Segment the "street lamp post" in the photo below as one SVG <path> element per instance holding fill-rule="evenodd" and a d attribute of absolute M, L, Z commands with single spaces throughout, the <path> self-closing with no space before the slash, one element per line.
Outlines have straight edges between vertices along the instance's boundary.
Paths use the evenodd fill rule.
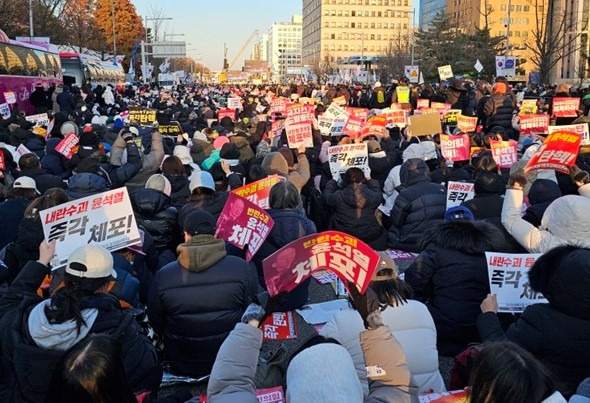
<path fill-rule="evenodd" d="M 32 42 L 34 35 L 33 16 L 32 0 L 29 0 L 29 26 L 30 39 Z"/>
<path fill-rule="evenodd" d="M 117 53 L 116 40 L 115 18 L 115 13 L 114 0 L 111 0 L 111 13 L 112 19 L 113 39 L 113 46 L 114 58 L 116 64 Z"/>

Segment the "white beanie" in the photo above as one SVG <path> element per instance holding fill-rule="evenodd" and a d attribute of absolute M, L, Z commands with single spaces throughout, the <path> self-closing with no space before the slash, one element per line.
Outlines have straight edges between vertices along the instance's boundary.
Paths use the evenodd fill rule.
<path fill-rule="evenodd" d="M 165 195 L 170 196 L 171 192 L 171 185 L 168 179 L 164 175 L 158 174 L 153 174 L 147 181 L 145 187 L 146 188 L 157 190 L 165 194 Z"/>
<path fill-rule="evenodd" d="M 424 154 L 423 155 L 423 159 L 427 161 L 433 159 L 437 159 L 438 157 L 436 150 L 436 145 L 431 141 L 423 141 L 419 144 L 422 149 Z"/>
<path fill-rule="evenodd" d="M 410 159 L 414 158 L 418 158 L 424 160 L 424 151 L 420 145 L 421 144 L 414 143 L 412 144 L 411 144 L 404 150 L 402 155 L 402 159 L 404 162 Z"/>

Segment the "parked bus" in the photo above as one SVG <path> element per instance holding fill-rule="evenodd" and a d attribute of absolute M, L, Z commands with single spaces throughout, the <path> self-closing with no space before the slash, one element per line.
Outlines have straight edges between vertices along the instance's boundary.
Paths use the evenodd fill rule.
<path fill-rule="evenodd" d="M 33 114 L 35 110 L 28 100 L 36 85 L 41 83 L 46 90 L 52 85 L 62 84 L 62 70 L 58 50 L 55 45 L 39 42 L 21 42 L 10 40 L 4 32 L 0 29 L 0 104 L 7 102 L 6 97 L 11 98 L 13 94 L 20 110 L 28 114 Z"/>
<path fill-rule="evenodd" d="M 60 52 L 59 54 L 63 71 L 63 76 L 64 84 L 71 86 L 75 85 L 79 87 L 89 84 L 94 88 L 98 85 L 105 86 L 110 84 L 120 92 L 124 90 L 125 76 L 124 70 L 120 65 L 116 65 L 111 62 L 102 61 L 98 58 L 93 56 L 72 52 Z"/>

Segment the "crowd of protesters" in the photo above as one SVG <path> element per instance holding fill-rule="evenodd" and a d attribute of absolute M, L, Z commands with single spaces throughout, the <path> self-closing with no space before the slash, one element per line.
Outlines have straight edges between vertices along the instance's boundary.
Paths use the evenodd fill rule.
<path fill-rule="evenodd" d="M 409 85 L 405 78 L 391 85 L 236 85 L 128 86 L 122 94 L 108 88 L 55 88 L 51 95 L 38 88 L 30 99 L 38 112 L 49 111 L 50 125 L 35 128 L 15 107 L 10 118 L 0 120 L 0 196 L 0 401 L 95 402 L 199 401 L 199 397 L 182 394 L 158 398 L 164 363 L 173 374 L 197 378 L 210 375 L 207 390 L 209 402 L 257 402 L 255 378 L 263 336 L 259 326 L 270 313 L 301 308 L 309 302 L 310 278 L 288 293 L 269 299 L 261 261 L 294 240 L 327 230 L 338 230 L 358 238 L 379 252 L 380 262 L 367 292 L 361 295 L 350 285 L 350 309 L 339 312 L 290 358 L 284 381 L 287 402 L 411 402 L 421 394 L 447 392 L 438 358 L 471 355 L 465 385 L 469 402 L 580 402 L 590 399 L 590 170 L 588 155 L 581 150 L 569 175 L 553 171 L 524 172 L 523 163 L 541 146 L 545 135 L 524 136 L 519 133 L 518 111 L 523 99 L 535 99 L 539 112 L 552 116 L 551 97 L 581 97 L 577 118 L 551 118 L 554 124 L 589 123 L 590 91 L 562 86 L 525 88 L 498 77 L 494 83 L 455 80 L 439 85 Z M 344 98 L 347 106 L 367 109 L 370 117 L 395 103 L 412 112 L 420 99 L 446 103 L 466 116 L 477 116 L 480 129 L 470 134 L 471 144 L 483 149 L 463 163 L 443 160 L 438 133 L 413 137 L 404 128 L 390 127 L 382 134 L 352 139 L 345 136 L 324 136 L 314 123 L 312 147 L 289 148 L 286 131 L 272 135 L 270 105 L 274 96 L 295 100 L 308 97 L 315 106 L 315 118 L 324 113 L 334 99 Z M 61 271 L 50 270 L 56 243 L 46 241 L 39 212 L 58 205 L 121 187 L 128 189 L 142 244 L 111 252 L 93 243 L 74 250 Z M 251 262 L 216 236 L 218 220 L 231 190 L 275 174 L 286 178 L 271 189 L 268 212 L 275 225 Z M 499 314 L 497 300 L 490 290 L 485 252 L 542 253 L 528 274 L 531 288 L 545 296 L 549 303 L 530 305 L 521 315 Z M 370 177 L 358 168 L 350 168 L 335 181 L 329 169 L 327 146 L 352 142 L 367 142 Z M 520 160 L 510 169 L 500 169 L 490 152 L 490 139 L 517 140 Z M 452 211 L 446 209 L 448 181 L 474 182 L 476 197 Z M 141 125 L 124 117 L 131 106 L 157 110 L 157 121 Z M 389 248 L 415 253 L 416 258 L 402 276 L 393 259 L 383 252 Z M 61 140 L 72 132 L 80 139 L 71 159 L 55 151 Z M 216 116 L 229 97 L 240 97 L 241 105 L 234 118 Z M 161 135 L 158 125 L 177 121 L 182 129 L 176 136 Z M 22 144 L 28 152 L 16 152 Z"/>

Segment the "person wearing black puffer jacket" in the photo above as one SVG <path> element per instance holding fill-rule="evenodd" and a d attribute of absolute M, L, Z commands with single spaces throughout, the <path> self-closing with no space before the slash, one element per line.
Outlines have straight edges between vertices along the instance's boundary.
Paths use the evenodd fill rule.
<path fill-rule="evenodd" d="M 446 189 L 441 185 L 430 182 L 430 171 L 423 159 L 413 158 L 404 162 L 400 169 L 400 184 L 399 194 L 396 199 L 390 215 L 391 223 L 389 230 L 387 243 L 390 248 L 413 252 L 420 252 L 419 242 L 427 229 L 443 220 L 446 209 Z"/>
<path fill-rule="evenodd" d="M 190 182 L 187 175 L 181 160 L 176 156 L 167 156 L 162 163 L 161 169 L 162 173 L 170 183 L 171 189 L 170 197 L 172 201 L 172 205 L 179 210 L 187 203 L 187 200 L 191 194 L 189 187 Z"/>
<path fill-rule="evenodd" d="M 179 257 L 177 261 L 168 264 L 156 273 L 148 302 L 149 321 L 158 334 L 163 337 L 171 368 L 174 373 L 194 377 L 201 377 L 210 373 L 218 351 L 222 343 L 240 319 L 246 308 L 258 293 L 259 288 L 255 270 L 241 258 L 227 255 L 224 240 L 213 237 L 216 230 L 216 219 L 207 211 L 197 211 L 190 214 L 184 222 L 184 243 L 178 246 Z"/>
<path fill-rule="evenodd" d="M 554 200 L 562 196 L 562 194 L 558 184 L 551 180 L 547 179 L 538 179 L 533 182 L 530 188 L 528 195 L 528 199 L 530 204 L 522 218 L 536 227 L 540 227 L 544 212 Z"/>
<path fill-rule="evenodd" d="M 511 134 L 513 133 L 512 124 L 512 119 L 515 106 L 510 95 L 506 94 L 508 89 L 506 83 L 499 82 L 494 85 L 493 95 L 490 98 L 485 104 L 483 110 L 484 115 L 487 117 L 486 124 L 486 132 L 495 126 L 500 126 L 504 128 L 508 137 L 512 138 Z M 504 138 L 504 140 L 508 140 L 508 138 Z"/>

